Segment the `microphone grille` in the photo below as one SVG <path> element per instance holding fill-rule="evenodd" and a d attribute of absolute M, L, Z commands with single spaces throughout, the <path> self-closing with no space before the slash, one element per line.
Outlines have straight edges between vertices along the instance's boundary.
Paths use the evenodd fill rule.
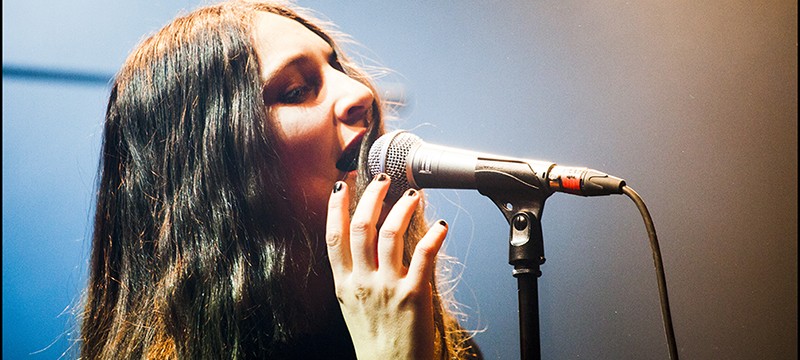
<path fill-rule="evenodd" d="M 422 142 L 421 138 L 415 135 L 402 130 L 398 130 L 385 134 L 376 140 L 370 148 L 368 159 L 368 164 L 370 172 L 373 177 L 382 172 L 388 175 L 391 179 L 391 184 L 388 195 L 389 198 L 396 198 L 400 196 L 407 190 L 412 188 L 407 176 L 406 167 L 409 153 L 413 146 Z"/>

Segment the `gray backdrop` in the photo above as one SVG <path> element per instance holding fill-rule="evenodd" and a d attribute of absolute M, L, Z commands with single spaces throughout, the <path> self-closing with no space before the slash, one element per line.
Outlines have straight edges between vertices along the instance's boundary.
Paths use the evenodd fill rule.
<path fill-rule="evenodd" d="M 537 1 L 345 2 L 299 1 L 325 15 L 362 45 L 354 48 L 367 60 L 393 70 L 380 84 L 393 96 L 404 96 L 407 104 L 391 127 L 412 129 L 429 142 L 599 169 L 624 178 L 647 202 L 659 234 L 680 354 L 685 359 L 797 359 L 797 1 Z M 77 357 L 67 349 L 76 335 L 74 313 L 85 281 L 92 200 L 102 120 L 108 88 L 103 81 L 62 81 L 20 74 L 18 66 L 86 72 L 111 77 L 132 47 L 146 34 L 163 25 L 181 9 L 194 9 L 198 1 L 14 1 L 3 1 L 3 359 Z M 546 202 L 543 223 L 547 259 L 539 284 L 543 357 L 547 359 L 667 359 L 667 350 L 660 317 L 656 279 L 645 229 L 633 203 L 624 196 L 585 198 L 556 194 Z M 492 203 L 475 191 L 429 190 L 429 217 L 446 219 L 452 224 L 446 251 L 462 260 L 457 294 L 468 328 L 481 330 L 476 339 L 489 359 L 518 358 L 516 284 L 507 261 L 507 224 Z"/>

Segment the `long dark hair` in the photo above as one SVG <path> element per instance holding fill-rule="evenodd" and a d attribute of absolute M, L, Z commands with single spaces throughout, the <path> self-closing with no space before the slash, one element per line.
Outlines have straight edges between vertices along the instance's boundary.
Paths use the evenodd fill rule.
<path fill-rule="evenodd" d="M 252 17 L 256 11 L 268 11 L 297 20 L 339 50 L 327 32 L 287 7 L 247 2 L 230 2 L 201 8 L 177 19 L 146 40 L 130 55 L 112 84 L 106 115 L 92 244 L 89 281 L 81 328 L 81 357 L 88 358 L 257 358 L 286 356 L 300 317 L 295 273 L 308 273 L 312 256 L 312 238 L 288 209 L 286 185 L 265 116 L 269 113 L 262 99 L 258 60 L 251 40 Z M 447 315 L 438 293 L 435 299 L 437 332 L 443 356 L 459 356 L 466 337 L 454 319 Z M 361 153 L 383 132 L 380 99 L 374 101 L 370 128 Z M 420 209 L 408 235 L 407 247 L 412 249 L 426 228 Z M 339 53 L 344 72 L 373 88 L 366 75 Z M 362 163 L 359 177 L 363 187 L 366 171 Z"/>

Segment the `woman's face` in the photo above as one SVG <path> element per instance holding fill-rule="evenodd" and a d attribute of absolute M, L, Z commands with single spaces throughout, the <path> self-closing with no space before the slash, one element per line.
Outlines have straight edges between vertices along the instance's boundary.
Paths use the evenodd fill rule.
<path fill-rule="evenodd" d="M 327 202 L 334 183 L 338 180 L 346 180 L 352 187 L 355 182 L 355 158 L 368 121 L 367 116 L 373 102 L 373 95 L 369 88 L 342 72 L 332 48 L 327 42 L 298 22 L 276 14 L 262 12 L 257 15 L 255 21 L 255 47 L 261 67 L 261 77 L 265 85 L 263 96 L 270 113 L 270 125 L 278 140 L 278 152 L 289 183 L 289 196 L 295 210 L 305 212 L 312 218 L 320 222 L 311 227 L 324 226 Z"/>

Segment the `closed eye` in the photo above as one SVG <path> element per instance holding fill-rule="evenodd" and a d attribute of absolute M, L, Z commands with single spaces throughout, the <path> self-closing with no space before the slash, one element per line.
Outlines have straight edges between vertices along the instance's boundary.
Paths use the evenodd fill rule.
<path fill-rule="evenodd" d="M 310 98 L 315 91 L 314 87 L 307 85 L 299 85 L 301 86 L 292 87 L 283 93 L 278 97 L 278 102 L 285 104 L 299 104 L 304 102 Z"/>
<path fill-rule="evenodd" d="M 314 57 L 306 54 L 300 54 L 282 66 L 270 77 L 262 91 L 262 95 L 267 104 L 299 105 L 316 98 L 322 87 L 322 69 L 318 62 L 315 62 Z M 331 51 L 328 55 L 328 65 L 343 73 L 344 71 L 342 65 L 338 62 L 338 57 L 335 51 Z"/>
<path fill-rule="evenodd" d="M 319 70 L 307 64 L 304 66 L 292 67 L 285 76 L 290 79 L 283 88 L 276 98 L 278 103 L 291 105 L 304 103 L 310 100 L 315 99 L 322 85 L 322 80 Z"/>

